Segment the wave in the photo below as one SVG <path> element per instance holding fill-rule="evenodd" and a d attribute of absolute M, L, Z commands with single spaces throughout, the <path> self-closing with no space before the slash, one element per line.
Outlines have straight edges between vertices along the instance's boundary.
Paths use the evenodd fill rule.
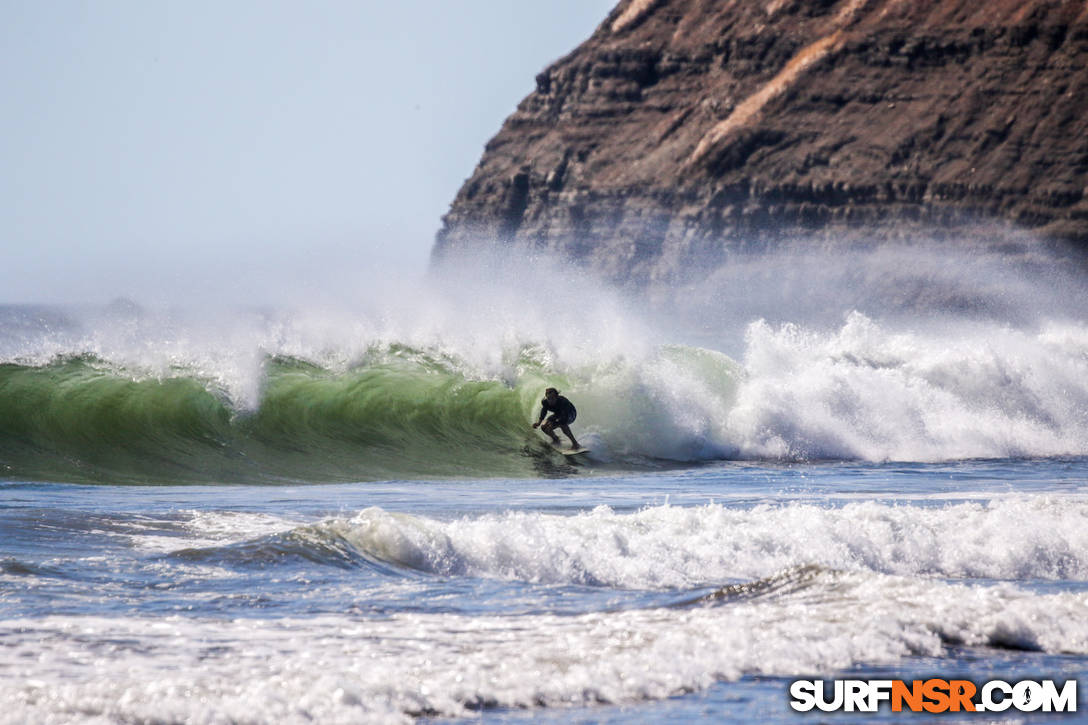
<path fill-rule="evenodd" d="M 527 397 L 538 391 L 518 390 L 496 381 L 470 380 L 424 355 L 398 349 L 344 371 L 333 371 L 299 360 L 272 357 L 264 365 L 264 382 L 258 406 L 252 410 L 241 409 L 209 381 L 185 375 L 163 378 L 134 376 L 102 360 L 86 357 L 65 359 L 42 366 L 0 365 L 0 458 L 8 476 L 91 482 L 251 482 L 373 480 L 404 476 L 513 475 L 532 473 L 531 462 L 550 460 L 542 446 L 529 447 Z"/>
<path fill-rule="evenodd" d="M 745 256 L 689 285 L 674 288 L 672 301 L 655 304 L 606 287 L 578 270 L 534 258 L 442 270 L 422 286 L 345 309 L 255 310 L 150 311 L 121 302 L 95 312 L 0 307 L 0 468 L 8 478 L 103 482 L 218 482 L 335 481 L 495 476 L 530 477 L 731 459 L 771 461 L 847 460 L 928 462 L 973 459 L 1088 456 L 1088 291 L 1071 263 L 1036 250 L 1027 262 L 995 250 L 959 252 L 943 248 Z M 593 467 L 574 468 L 542 445 L 543 438 L 527 429 L 545 386 L 559 387 L 578 405 L 577 437 L 594 451 Z M 561 281 L 562 297 L 527 302 L 526 293 L 554 280 Z"/>
<path fill-rule="evenodd" d="M 422 714 L 464 718 L 484 709 L 562 707 L 664 699 L 749 675 L 784 677 L 900 664 L 912 657 L 945 657 L 950 647 L 988 647 L 1076 655 L 1088 654 L 1088 618 L 1082 594 L 1038 595 L 1008 585 L 972 586 L 890 576 L 810 569 L 782 574 L 751 586 L 771 590 L 759 598 L 733 597 L 699 606 L 634 608 L 578 614 L 489 615 L 429 612 L 403 612 L 371 619 L 329 614 L 292 618 L 212 620 L 188 617 L 50 617 L 0 622 L 9 658 L 22 664 L 22 676 L 0 680 L 7 722 L 47 721 L 58 713 L 128 720 L 253 720 L 284 722 L 409 722 Z M 86 667 L 85 661 L 116 655 L 120 648 L 125 658 L 124 670 Z"/>
<path fill-rule="evenodd" d="M 993 327 L 948 331 L 895 331 L 855 312 L 838 329 L 820 330 L 752 322 L 740 362 L 709 348 L 667 344 L 634 353 L 563 361 L 544 343 L 526 343 L 503 351 L 499 364 L 484 369 L 445 347 L 375 346 L 345 364 L 267 354 L 254 374 L 256 394 L 242 395 L 220 378 L 183 364 L 152 372 L 88 355 L 61 357 L 41 364 L 0 363 L 0 463 L 7 478 L 120 483 L 353 481 L 474 476 L 530 477 L 569 474 L 577 469 L 545 447 L 543 437 L 529 429 L 544 387 L 559 386 L 580 408 L 576 434 L 594 453 L 595 470 L 630 470 L 648 466 L 732 459 L 782 461 L 839 460 L 920 461 L 1088 455 L 1088 329 L 1071 322 L 1030 332 Z"/>
<path fill-rule="evenodd" d="M 998 498 L 986 503 L 959 503 L 934 506 L 905 506 L 866 501 L 834 507 L 797 503 L 739 509 L 716 504 L 694 507 L 657 506 L 632 513 L 618 513 L 605 506 L 572 516 L 527 512 L 507 512 L 445 521 L 370 507 L 352 516 L 286 528 L 255 538 L 175 551 L 170 556 L 244 567 L 303 561 L 341 568 L 376 567 L 387 573 L 490 578 L 546 584 L 649 590 L 688 590 L 763 579 L 780 571 L 814 566 L 824 570 L 968 580 L 1088 581 L 1088 498 L 1037 496 Z"/>

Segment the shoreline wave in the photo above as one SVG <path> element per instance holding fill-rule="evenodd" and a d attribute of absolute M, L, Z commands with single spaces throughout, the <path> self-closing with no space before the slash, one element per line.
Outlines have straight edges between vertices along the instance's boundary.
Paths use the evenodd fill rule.
<path fill-rule="evenodd" d="M 796 502 L 740 508 L 713 503 L 689 507 L 656 506 L 620 513 L 604 505 L 572 515 L 511 511 L 445 520 L 370 507 L 351 515 L 302 524 L 286 523 L 259 537 L 233 536 L 224 541 L 187 544 L 161 551 L 164 556 L 243 569 L 303 563 L 346 569 L 372 568 L 394 576 L 469 577 L 534 584 L 648 591 L 687 591 L 759 581 L 778 572 L 801 568 L 962 581 L 1088 582 L 1088 496 L 1019 495 L 985 502 L 946 502 L 941 505 L 906 505 L 869 501 L 833 506 Z"/>

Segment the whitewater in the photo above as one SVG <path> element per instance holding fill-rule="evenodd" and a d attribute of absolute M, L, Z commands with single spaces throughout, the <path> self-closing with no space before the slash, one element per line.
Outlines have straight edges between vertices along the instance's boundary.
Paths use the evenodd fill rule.
<path fill-rule="evenodd" d="M 1088 679 L 1088 290 L 1080 263 L 1055 250 L 1022 241 L 969 248 L 932 244 L 746 254 L 646 290 L 619 289 L 570 264 L 530 250 L 449 262 L 417 282 L 371 279 L 348 290 L 285 290 L 265 305 L 202 299 L 167 304 L 120 300 L 104 306 L 0 306 L 0 703 L 0 723 L 539 721 L 570 722 L 805 721 L 786 704 L 789 682 L 799 677 L 1023 679 Z M 532 429 L 544 388 L 555 386 L 579 407 L 575 432 L 592 453 L 567 459 Z M 1029 723 L 1070 716 L 1009 714 Z"/>

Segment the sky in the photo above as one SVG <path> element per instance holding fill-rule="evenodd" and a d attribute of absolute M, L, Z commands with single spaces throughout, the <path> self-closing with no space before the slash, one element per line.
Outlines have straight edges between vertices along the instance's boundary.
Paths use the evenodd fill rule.
<path fill-rule="evenodd" d="M 423 273 L 441 217 L 505 118 L 534 87 L 536 73 L 583 42 L 607 15 L 616 0 L 396 0 L 151 0 L 0 0 L 0 303 L 101 303 L 123 296 L 142 303 L 173 302 L 200 296 L 268 303 L 286 288 L 322 290 Z"/>

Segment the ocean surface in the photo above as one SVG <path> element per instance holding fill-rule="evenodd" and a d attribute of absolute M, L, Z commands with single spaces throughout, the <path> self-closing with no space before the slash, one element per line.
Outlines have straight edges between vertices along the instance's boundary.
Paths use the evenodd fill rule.
<path fill-rule="evenodd" d="M 0 306 L 0 723 L 685 722 L 864 722 L 873 715 L 793 713 L 787 689 L 794 678 L 1075 680 L 1088 687 L 1088 299 L 1081 271 L 1037 248 L 956 251 L 916 247 L 824 255 L 788 254 L 743 258 L 691 282 L 637 298 L 544 258 L 448 269 L 401 290 L 369 288 L 355 299 L 294 299 L 244 309 L 207 300 L 182 306 L 118 300 L 104 306 Z M 580 409 L 575 431 L 590 453 L 566 458 L 529 427 L 545 387 L 556 386 Z M 877 720 L 988 722 L 995 716 L 882 714 Z M 997 719 L 1018 722 L 1084 721 L 1080 714 L 1007 713 Z M 562 279 L 562 300 L 545 282 Z"/>

